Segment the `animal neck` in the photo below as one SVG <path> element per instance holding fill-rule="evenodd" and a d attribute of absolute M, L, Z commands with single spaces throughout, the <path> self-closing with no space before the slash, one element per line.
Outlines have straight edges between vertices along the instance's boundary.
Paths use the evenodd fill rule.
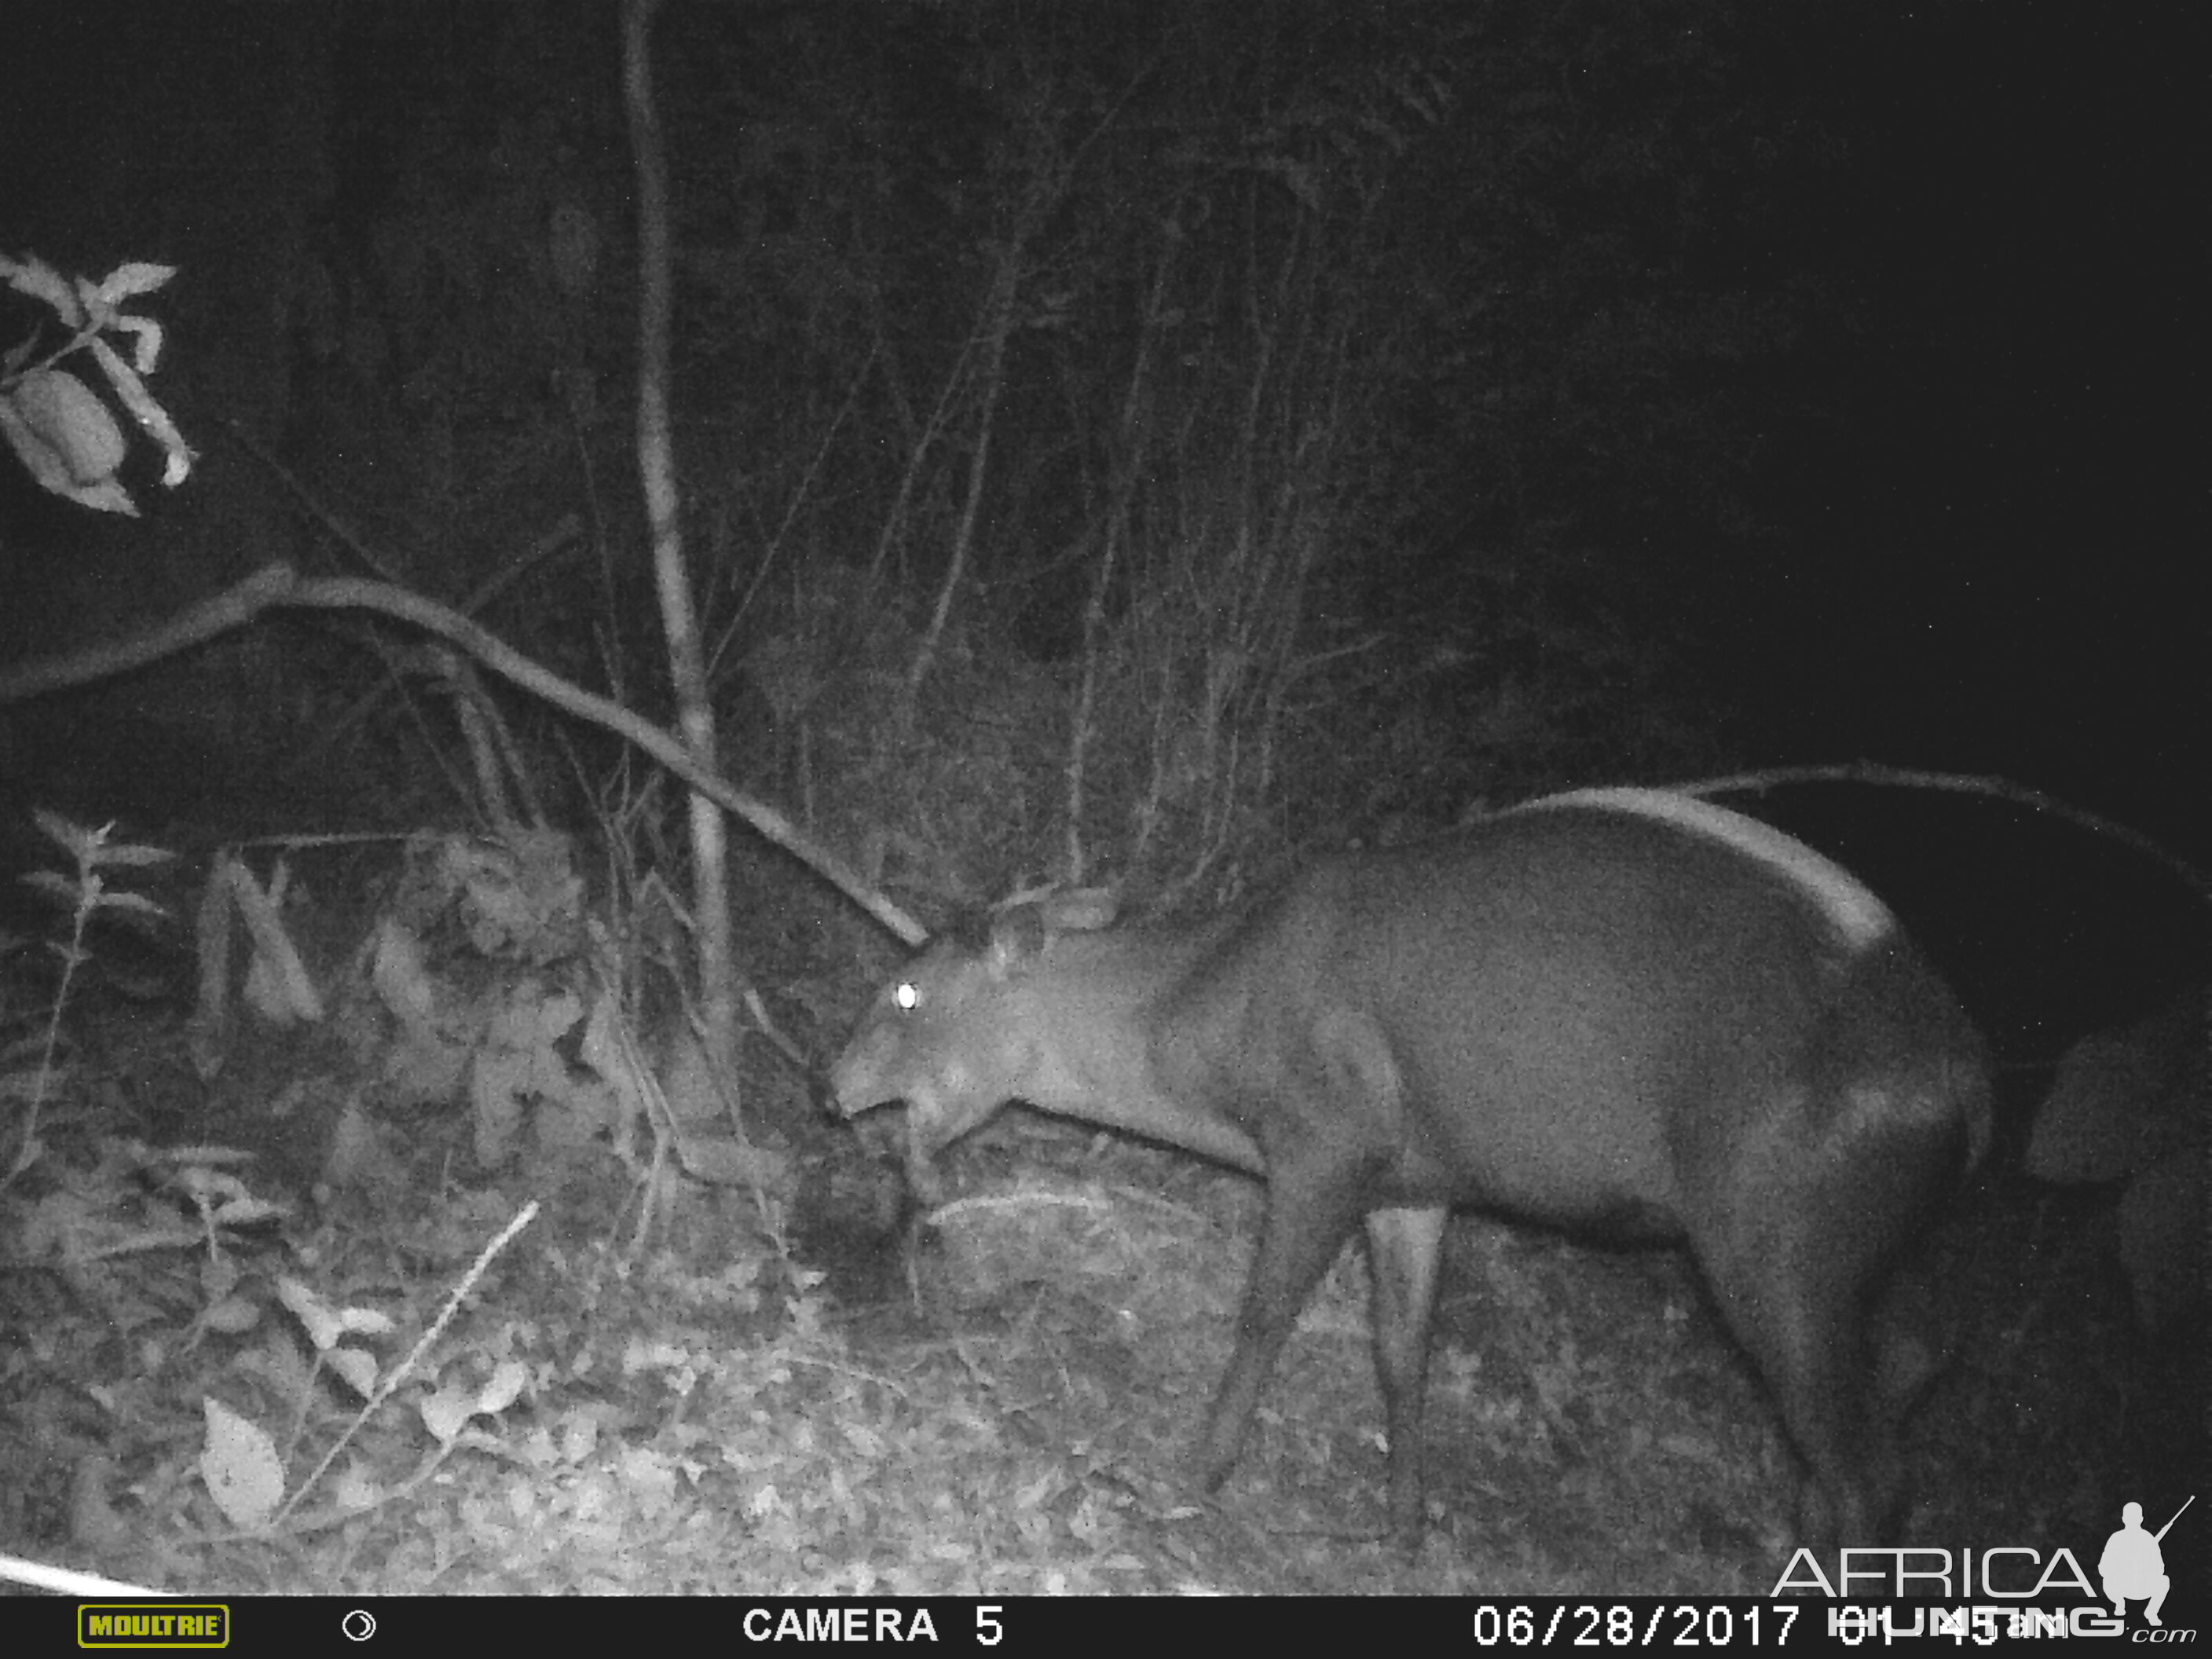
<path fill-rule="evenodd" d="M 1036 1043 L 1017 1097 L 1046 1112 L 1152 1139 L 1255 1174 L 1265 1175 L 1266 1163 L 1256 1144 L 1232 1122 L 1176 1097 L 1164 1085 L 1154 1061 L 1153 1036 L 1164 1009 L 1194 962 L 1220 933 L 1217 927 L 1189 931 L 1126 927 L 1099 933 L 1056 934 L 1023 991 Z"/>

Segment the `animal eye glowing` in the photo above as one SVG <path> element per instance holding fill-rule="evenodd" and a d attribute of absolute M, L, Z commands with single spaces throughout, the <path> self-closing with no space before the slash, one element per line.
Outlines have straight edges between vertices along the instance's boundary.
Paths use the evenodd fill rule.
<path fill-rule="evenodd" d="M 891 996 L 895 1006 L 902 1010 L 910 1011 L 917 1006 L 921 1000 L 918 987 L 912 981 L 900 981 L 892 990 Z"/>

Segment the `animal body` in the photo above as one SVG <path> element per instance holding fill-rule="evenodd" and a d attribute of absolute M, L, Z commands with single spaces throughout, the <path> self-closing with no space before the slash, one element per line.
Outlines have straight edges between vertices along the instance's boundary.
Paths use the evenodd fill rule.
<path fill-rule="evenodd" d="M 911 1180 L 927 1196 L 934 1155 L 1011 1101 L 1162 1140 L 1265 1176 L 1268 1200 L 1228 1367 L 1200 1443 L 1199 1475 L 1218 1486 L 1297 1313 L 1353 1227 L 1364 1223 L 1373 1267 L 1373 1327 L 1389 1432 L 1389 1518 L 1402 1537 L 1419 1534 L 1425 1353 L 1446 1212 L 1462 1205 L 1623 1241 L 1686 1243 L 1730 1329 L 1757 1364 L 1810 1477 L 1800 1522 L 1808 1542 L 1875 1542 L 1889 1523 L 1900 1482 L 1891 1415 L 1876 1402 L 1869 1309 L 1893 1262 L 1989 1139 L 1989 1086 L 1980 1041 L 1952 995 L 1870 891 L 1808 848 L 1721 807 L 1658 791 L 1607 790 L 1546 798 L 1441 841 L 1326 860 L 1243 913 L 1193 926 L 1070 929 L 1038 905 L 1000 915 L 988 934 L 933 942 L 878 998 L 834 1068 L 835 1097 L 847 1115 L 904 1102 Z"/>
<path fill-rule="evenodd" d="M 2212 880 L 2135 831 L 2051 799 L 2039 805 L 1993 788 L 1896 787 L 1843 775 L 1788 779 L 1728 793 L 1723 800 L 1842 862 L 1881 895 L 1952 988 L 1986 1041 L 1996 1086 L 1996 1165 L 2065 1186 L 2126 1182 L 2118 1203 L 2116 1243 L 2138 1331 L 2154 1343 L 2191 1343 L 2207 1324 L 2208 1143 L 2212 1141 Z"/>

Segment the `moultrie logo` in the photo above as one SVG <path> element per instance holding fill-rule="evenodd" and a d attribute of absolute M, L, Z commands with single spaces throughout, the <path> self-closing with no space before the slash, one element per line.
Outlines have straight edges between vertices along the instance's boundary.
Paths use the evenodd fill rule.
<path fill-rule="evenodd" d="M 2122 1512 L 2123 1527 L 2110 1535 L 2100 1560 L 2100 1580 L 2116 1618 L 2124 1618 L 2128 1601 L 2144 1601 L 2143 1620 L 2149 1627 L 2162 1627 L 2160 1613 L 2171 1587 L 2160 1547 L 2166 1534 L 2195 1500 L 2193 1493 L 2155 1534 L 2143 1530 L 2142 1504 L 2131 1501 L 2125 1504 Z"/>

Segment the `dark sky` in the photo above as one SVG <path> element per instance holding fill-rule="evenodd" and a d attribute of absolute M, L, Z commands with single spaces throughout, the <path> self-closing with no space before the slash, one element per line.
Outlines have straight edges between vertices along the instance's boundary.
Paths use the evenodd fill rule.
<path fill-rule="evenodd" d="M 2177 9 L 2035 5 L 1905 9 L 1885 36 L 1894 107 L 1869 129 L 1882 143 L 1865 158 L 1863 267 L 1886 325 L 1887 348 L 1867 365 L 1869 453 L 1855 458 L 1865 491 L 1850 540 L 1868 565 L 1856 621 L 1896 641 L 1910 697 L 1864 688 L 1891 728 L 1910 727 L 1916 706 L 1948 714 L 1998 768 L 2182 819 L 2201 813 L 2212 770 L 2206 735 L 2204 296 L 2202 56 L 2185 48 Z M 1887 609 L 1881 597 L 1892 586 L 1921 602 Z"/>

